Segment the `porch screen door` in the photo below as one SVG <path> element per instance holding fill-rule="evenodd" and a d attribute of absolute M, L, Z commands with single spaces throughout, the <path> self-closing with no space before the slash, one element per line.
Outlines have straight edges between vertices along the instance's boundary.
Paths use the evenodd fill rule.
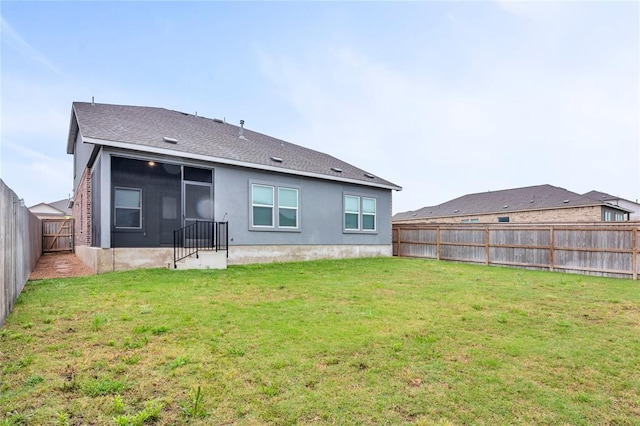
<path fill-rule="evenodd" d="M 184 210 L 185 214 L 184 219 L 184 225 L 187 226 L 197 220 L 202 221 L 213 221 L 213 205 L 212 188 L 211 184 L 205 183 L 198 183 L 184 182 Z"/>

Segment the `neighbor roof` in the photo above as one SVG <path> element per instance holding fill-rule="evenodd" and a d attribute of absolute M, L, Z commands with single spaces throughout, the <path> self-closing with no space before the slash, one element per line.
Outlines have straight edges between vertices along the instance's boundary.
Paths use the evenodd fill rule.
<path fill-rule="evenodd" d="M 69 199 L 64 199 L 58 201 L 46 203 L 39 203 L 28 208 L 34 213 L 45 215 L 66 215 L 68 216 L 72 214 L 70 209 L 68 207 Z"/>
<path fill-rule="evenodd" d="M 73 154 L 75 141 L 79 131 L 84 142 L 100 145 L 124 148 L 241 166 L 301 175 L 396 190 L 401 187 L 329 155 L 243 128 L 240 138 L 241 128 L 222 121 L 162 108 L 74 102 L 72 108 L 71 128 L 67 148 L 69 154 Z"/>
<path fill-rule="evenodd" d="M 424 207 L 418 210 L 399 213 L 393 216 L 393 221 L 423 219 L 444 217 L 507 213 L 517 211 L 537 210 L 602 205 L 606 203 L 599 201 L 595 201 L 585 196 L 561 188 L 546 184 L 542 185 L 470 194 L 451 200 L 436 206 Z M 628 211 L 620 207 L 615 207 L 621 210 Z"/>
<path fill-rule="evenodd" d="M 638 204 L 636 202 L 606 193 L 598 191 L 593 190 L 588 192 L 583 195 L 595 201 L 612 202 L 622 200 L 626 201 L 626 202 Z"/>

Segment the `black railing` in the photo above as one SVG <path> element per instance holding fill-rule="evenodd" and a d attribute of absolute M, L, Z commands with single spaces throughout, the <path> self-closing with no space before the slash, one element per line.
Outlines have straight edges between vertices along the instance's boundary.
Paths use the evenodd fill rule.
<path fill-rule="evenodd" d="M 200 251 L 227 251 L 228 257 L 228 222 L 193 221 L 194 222 L 178 230 L 174 230 L 174 268 L 177 268 L 177 262 L 187 257 L 194 255 L 198 258 Z"/>

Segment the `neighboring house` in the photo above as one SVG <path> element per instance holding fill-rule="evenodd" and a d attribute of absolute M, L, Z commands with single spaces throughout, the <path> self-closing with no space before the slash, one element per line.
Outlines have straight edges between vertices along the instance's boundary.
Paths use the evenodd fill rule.
<path fill-rule="evenodd" d="M 69 198 L 57 201 L 48 203 L 40 203 L 30 207 L 28 209 L 40 219 L 53 218 L 70 218 L 72 215 L 71 209 L 69 206 L 70 202 Z"/>
<path fill-rule="evenodd" d="M 606 193 L 593 190 L 583 195 L 595 201 L 600 201 L 617 207 L 621 207 L 631 211 L 629 218 L 631 220 L 636 221 L 640 220 L 640 205 L 636 200 L 635 202 L 622 198 L 611 195 Z"/>
<path fill-rule="evenodd" d="M 394 223 L 478 223 L 515 222 L 519 223 L 574 222 L 627 221 L 631 212 L 629 209 L 593 199 L 552 185 L 534 186 L 464 195 L 436 206 L 424 207 L 418 210 L 398 213 L 392 219 Z"/>
<path fill-rule="evenodd" d="M 228 263 L 233 264 L 335 257 L 391 256 L 391 193 L 401 187 L 331 156 L 246 129 L 242 120 L 239 127 L 222 121 L 160 108 L 73 102 L 67 152 L 74 155 L 74 214 L 76 226 L 76 253 L 97 272 L 151 266 L 170 266 L 173 254 L 174 231 L 197 220 L 228 222 Z"/>

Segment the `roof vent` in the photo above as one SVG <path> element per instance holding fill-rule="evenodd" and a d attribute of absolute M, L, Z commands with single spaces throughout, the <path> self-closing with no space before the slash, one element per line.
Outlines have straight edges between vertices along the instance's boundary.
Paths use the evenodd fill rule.
<path fill-rule="evenodd" d="M 244 125 L 245 121 L 244 120 L 240 120 L 239 138 L 242 139 L 246 139 L 246 137 L 244 135 Z"/>
<path fill-rule="evenodd" d="M 453 211 L 455 212 L 453 213 L 456 213 L 460 211 L 457 209 Z"/>
<path fill-rule="evenodd" d="M 508 205 L 503 205 L 502 208 L 505 209 L 509 207 Z"/>
<path fill-rule="evenodd" d="M 331 167 L 331 170 L 338 173 L 342 173 L 342 169 L 335 167 Z"/>
<path fill-rule="evenodd" d="M 412 215 L 413 217 L 417 216 L 417 213 L 413 213 Z"/>
<path fill-rule="evenodd" d="M 217 123 L 223 123 L 223 120 L 217 118 L 213 118 L 213 121 Z"/>
<path fill-rule="evenodd" d="M 372 178 L 371 179 L 375 178 L 375 176 L 369 173 L 364 173 L 364 176 L 368 178 Z"/>
<path fill-rule="evenodd" d="M 164 142 L 173 144 L 177 144 L 177 139 L 169 137 L 165 137 L 163 138 Z"/>
<path fill-rule="evenodd" d="M 283 159 L 282 158 L 271 156 L 273 157 L 270 157 L 271 160 L 278 163 L 282 163 L 283 161 Z"/>
<path fill-rule="evenodd" d="M 565 203 L 569 203 L 569 201 L 570 200 L 566 199 L 562 202 Z"/>

